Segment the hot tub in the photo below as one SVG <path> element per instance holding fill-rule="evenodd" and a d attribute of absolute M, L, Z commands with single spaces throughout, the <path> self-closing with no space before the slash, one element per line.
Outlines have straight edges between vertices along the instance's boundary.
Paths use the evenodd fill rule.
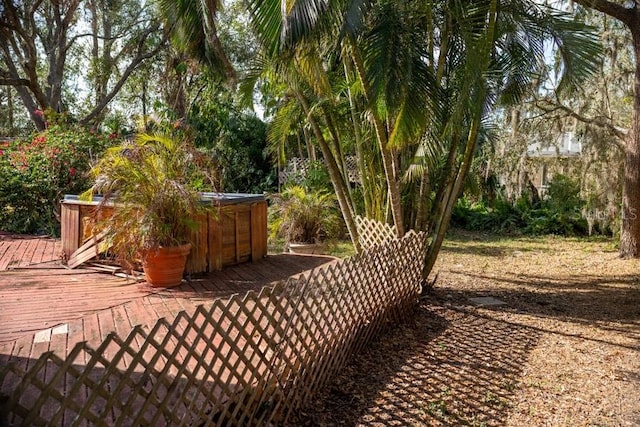
<path fill-rule="evenodd" d="M 193 242 L 192 249 L 187 261 L 186 273 L 203 273 L 220 270 L 224 267 L 263 258 L 267 252 L 267 205 L 264 195 L 256 194 L 226 193 L 201 193 L 202 201 L 215 206 L 213 212 L 196 218 L 197 225 L 193 232 Z M 77 195 L 66 195 L 61 203 L 61 235 L 64 254 L 67 259 L 85 242 L 92 237 L 91 219 L 101 198 L 96 196 L 92 201 L 81 201 Z"/>

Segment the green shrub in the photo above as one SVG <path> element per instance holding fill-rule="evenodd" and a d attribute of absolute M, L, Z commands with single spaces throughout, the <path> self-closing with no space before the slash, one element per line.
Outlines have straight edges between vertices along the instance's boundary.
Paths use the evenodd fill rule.
<path fill-rule="evenodd" d="M 266 124 L 254 115 L 240 111 L 230 104 L 218 104 L 211 102 L 206 105 L 194 106 L 190 112 L 187 122 L 193 132 L 195 145 L 200 148 L 207 149 L 210 155 L 219 162 L 222 191 L 229 192 L 240 192 L 259 193 L 275 190 L 277 186 L 276 175 L 269 161 L 266 148 Z"/>
<path fill-rule="evenodd" d="M 45 130 L 28 138 L 5 143 L 0 149 L 0 223 L 3 231 L 30 234 L 46 234 L 59 235 L 59 203 L 65 194 L 79 194 L 91 185 L 88 175 L 91 160 L 97 158 L 112 141 L 116 139 L 114 133 L 109 137 L 78 127 L 54 124 Z"/>
<path fill-rule="evenodd" d="M 270 209 L 270 236 L 273 240 L 278 237 L 283 238 L 286 244 L 293 242 L 300 243 L 317 243 L 340 235 L 341 231 L 344 226 L 337 207 L 336 199 L 334 194 L 321 191 L 307 191 L 303 186 L 289 186 L 280 194 L 273 195 L 269 198 L 272 202 Z"/>
<path fill-rule="evenodd" d="M 587 222 L 582 213 L 582 208 L 586 205 L 580 194 L 580 184 L 565 175 L 557 174 L 550 180 L 546 196 L 538 209 L 532 209 L 527 212 L 527 226 L 525 230 L 526 234 L 552 234 L 568 236 L 586 235 L 588 231 Z"/>
<path fill-rule="evenodd" d="M 457 203 L 454 209 L 452 217 L 452 225 L 458 227 L 471 230 L 482 231 L 504 234 L 519 234 L 525 225 L 523 214 L 518 207 L 511 204 L 503 199 L 497 199 L 491 208 L 483 202 L 469 203 L 466 199 L 462 198 Z"/>
<path fill-rule="evenodd" d="M 540 235 L 551 234 L 569 236 L 587 235 L 588 231 L 587 222 L 581 213 L 585 203 L 581 198 L 579 184 L 564 175 L 557 175 L 550 181 L 546 198 L 538 205 L 534 206 L 525 198 L 521 198 L 514 203 L 509 202 L 502 198 L 496 199 L 492 206 L 488 206 L 481 202 L 471 203 L 463 197 L 458 201 L 452 215 L 452 225 L 465 229 L 503 234 L 517 234 Z"/>
<path fill-rule="evenodd" d="M 580 187 L 579 183 L 564 175 L 560 174 L 555 174 L 549 183 L 546 197 L 542 204 L 553 212 L 564 213 L 579 213 L 586 202 L 580 196 Z"/>
<path fill-rule="evenodd" d="M 327 167 L 322 161 L 311 161 L 307 170 L 306 174 L 303 179 L 301 185 L 306 188 L 312 191 L 334 191 Z"/>

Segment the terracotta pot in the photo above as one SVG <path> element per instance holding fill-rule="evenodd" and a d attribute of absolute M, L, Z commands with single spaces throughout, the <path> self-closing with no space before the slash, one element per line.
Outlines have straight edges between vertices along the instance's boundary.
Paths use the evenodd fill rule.
<path fill-rule="evenodd" d="M 146 278 L 147 283 L 154 287 L 163 287 L 168 288 L 180 285 L 185 268 L 187 257 L 191 249 L 191 244 L 187 244 L 175 247 L 161 247 L 156 251 L 148 252 L 143 261 L 143 268 Z"/>

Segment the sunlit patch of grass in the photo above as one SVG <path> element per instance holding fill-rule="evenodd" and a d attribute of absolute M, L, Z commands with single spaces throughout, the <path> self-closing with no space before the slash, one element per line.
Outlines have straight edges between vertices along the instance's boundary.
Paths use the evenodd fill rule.
<path fill-rule="evenodd" d="M 326 251 L 328 255 L 334 256 L 340 258 L 344 258 L 355 255 L 355 250 L 352 242 L 347 240 L 348 241 L 332 241 L 327 244 Z"/>
<path fill-rule="evenodd" d="M 499 235 L 482 232 L 476 232 L 458 229 L 451 229 L 448 233 L 443 246 L 445 248 L 459 248 L 463 247 L 468 248 L 470 244 L 479 249 L 484 248 L 494 248 L 498 247 L 508 250 L 512 249 L 522 252 L 543 251 L 548 250 L 550 245 L 556 246 L 559 244 L 570 244 L 574 249 L 577 245 L 587 252 L 595 251 L 610 252 L 614 252 L 618 250 L 618 242 L 615 238 L 600 235 L 587 237 L 569 237 L 552 235 L 540 236 L 511 236 Z M 482 253 L 481 249 L 478 253 Z"/>

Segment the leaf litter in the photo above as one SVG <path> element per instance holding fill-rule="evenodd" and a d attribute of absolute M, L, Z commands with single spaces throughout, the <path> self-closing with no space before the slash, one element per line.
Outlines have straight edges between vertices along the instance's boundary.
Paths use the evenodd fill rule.
<path fill-rule="evenodd" d="M 526 238 L 502 238 L 467 232 L 456 232 L 446 241 L 434 271 L 438 276 L 433 292 L 419 302 L 411 323 L 393 328 L 355 358 L 313 402 L 293 417 L 292 425 L 434 426 L 449 425 L 489 426 L 640 426 L 640 260 L 622 260 L 609 241 L 572 239 L 556 237 Z M 505 302 L 499 305 L 478 305 L 469 299 L 490 297 Z"/>

